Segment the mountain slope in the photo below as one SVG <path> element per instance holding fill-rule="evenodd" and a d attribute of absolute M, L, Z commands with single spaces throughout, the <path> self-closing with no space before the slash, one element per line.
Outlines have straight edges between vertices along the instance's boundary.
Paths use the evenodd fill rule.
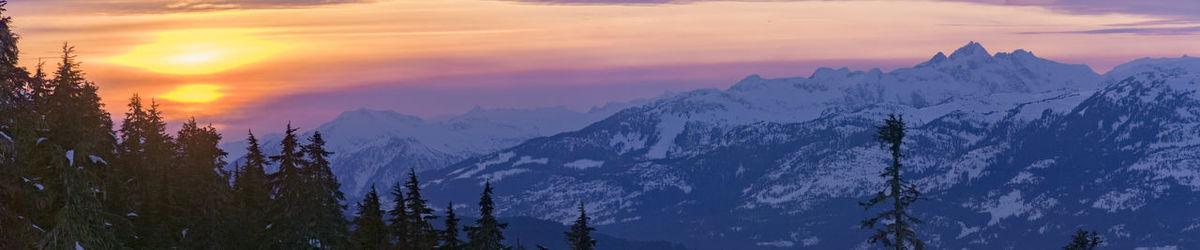
<path fill-rule="evenodd" d="M 764 79 L 753 75 L 726 90 L 697 90 L 630 108 L 576 131 L 531 140 L 514 147 L 459 162 L 449 168 L 425 173 L 431 198 L 469 200 L 485 179 L 496 183 L 498 212 L 507 216 L 525 216 L 568 222 L 572 205 L 583 200 L 602 229 L 624 238 L 672 240 L 696 249 L 865 248 L 867 231 L 857 225 L 869 213 L 856 205 L 881 187 L 886 154 L 872 138 L 874 128 L 888 112 L 905 114 L 911 129 L 905 148 L 907 173 L 929 197 L 914 208 L 928 223 L 919 228 L 923 238 L 937 248 L 1057 248 L 1077 226 L 1100 230 L 1113 247 L 1123 248 L 1200 244 L 1194 240 L 1200 214 L 1182 210 L 1194 204 L 1196 161 L 1197 99 L 1192 83 L 1199 78 L 1190 58 L 1135 62 L 1100 77 L 1085 66 L 1053 63 L 1021 50 L 990 55 L 978 43 L 970 43 L 947 57 L 940 53 L 927 62 L 891 72 L 821 69 L 808 78 Z M 1171 221 L 1152 220 L 1159 212 L 1185 216 Z M 1154 230 L 1150 224 L 1165 226 L 1168 231 Z"/>
<path fill-rule="evenodd" d="M 392 111 L 362 109 L 343 112 L 335 119 L 303 133 L 301 137 L 309 137 L 313 131 L 319 131 L 329 140 L 327 149 L 335 153 L 331 158 L 332 168 L 349 200 L 354 200 L 364 194 L 370 186 L 389 187 L 399 181 L 410 167 L 420 171 L 442 168 L 464 159 L 516 145 L 531 138 L 577 129 L 611 114 L 630 104 L 622 103 L 614 103 L 586 112 L 576 112 L 562 107 L 531 109 L 488 109 L 476 108 L 464 114 L 424 119 Z M 221 145 L 235 160 L 230 164 L 240 164 L 246 148 L 245 140 Z M 276 154 L 279 150 L 280 133 L 260 136 L 260 143 L 267 154 Z"/>

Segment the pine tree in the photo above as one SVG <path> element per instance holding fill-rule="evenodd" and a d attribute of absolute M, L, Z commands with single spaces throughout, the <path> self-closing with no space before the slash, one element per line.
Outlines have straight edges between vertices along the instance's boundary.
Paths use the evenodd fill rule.
<path fill-rule="evenodd" d="M 410 246 L 414 249 L 428 250 L 436 247 L 439 238 L 431 223 L 437 217 L 432 214 L 433 210 L 427 205 L 427 201 L 423 199 L 420 193 L 420 185 L 414 170 L 410 168 L 409 177 L 405 184 L 407 191 L 405 202 L 408 210 L 406 219 L 408 227 L 409 238 L 411 242 Z"/>
<path fill-rule="evenodd" d="M 302 220 L 303 210 L 315 205 L 306 203 L 310 197 L 306 197 L 303 191 L 306 184 L 305 177 L 301 169 L 304 159 L 296 133 L 297 129 L 291 127 L 290 122 L 285 131 L 285 136 L 281 142 L 281 151 L 278 155 L 269 158 L 278 164 L 279 170 L 269 176 L 270 183 L 274 198 L 272 224 L 268 230 L 270 234 L 270 242 L 275 245 L 270 248 L 285 249 L 301 249 L 310 247 L 306 228 L 309 222 Z"/>
<path fill-rule="evenodd" d="M 383 214 L 379 197 L 374 186 L 372 186 L 371 191 L 366 194 L 362 202 L 358 203 L 358 211 L 357 216 L 353 222 L 355 229 L 352 234 L 352 238 L 356 249 L 362 249 L 366 250 L 373 249 L 385 249 L 389 246 L 387 238 L 387 227 L 383 220 Z"/>
<path fill-rule="evenodd" d="M 411 245 L 410 244 L 411 241 L 409 231 L 407 206 L 404 195 L 404 187 L 398 181 L 393 187 L 391 193 L 393 197 L 393 209 L 389 213 L 389 228 L 390 240 L 400 249 L 410 249 Z"/>
<path fill-rule="evenodd" d="M 44 143 L 39 145 L 36 166 L 46 166 L 35 179 L 39 180 L 45 189 L 36 214 L 29 215 L 46 231 L 37 243 L 39 248 L 72 248 L 77 245 L 87 248 L 111 249 L 119 246 L 109 226 L 120 218 L 107 212 L 102 203 L 107 191 L 103 181 L 111 172 L 106 160 L 112 158 L 116 140 L 113 135 L 111 118 L 103 109 L 95 85 L 85 80 L 74 55 L 74 48 L 64 44 L 62 60 L 52 82 L 53 88 L 45 106 L 45 122 L 49 132 Z"/>
<path fill-rule="evenodd" d="M 1072 240 L 1068 245 L 1063 247 L 1064 250 L 1093 250 L 1097 248 L 1103 241 L 1098 235 L 1095 231 L 1088 232 L 1082 229 L 1077 229 L 1076 233 L 1072 236 Z"/>
<path fill-rule="evenodd" d="M 325 150 L 325 142 L 319 132 L 314 132 L 309 139 L 309 144 L 304 146 L 305 154 L 309 157 L 305 167 L 300 170 L 307 176 L 307 195 L 311 200 L 308 206 L 315 206 L 300 218 L 311 218 L 309 241 L 311 245 L 315 246 L 321 249 L 335 249 L 344 246 L 347 235 L 347 222 L 342 212 L 345 208 L 342 204 L 345 198 L 340 189 L 340 185 L 332 172 L 328 158 L 332 153 Z"/>
<path fill-rule="evenodd" d="M 583 203 L 581 201 L 578 207 L 579 216 L 571 227 L 571 231 L 564 232 L 568 243 L 573 250 L 594 250 L 595 248 L 596 240 L 591 237 L 590 233 L 596 229 L 589 226 L 588 222 L 591 218 L 587 216 Z"/>
<path fill-rule="evenodd" d="M 460 220 L 456 215 L 454 211 L 454 206 L 452 202 L 450 202 L 447 207 L 447 214 L 444 223 L 445 223 L 445 227 L 441 234 L 442 240 L 442 244 L 438 249 L 449 250 L 463 250 L 465 244 L 459 237 L 459 232 L 460 228 L 458 224 Z"/>
<path fill-rule="evenodd" d="M 878 127 L 876 137 L 891 154 L 892 162 L 880 176 L 886 178 L 887 189 L 878 192 L 874 197 L 867 202 L 860 203 L 864 208 L 868 209 L 877 204 L 885 202 L 890 199 L 893 204 L 892 208 L 862 222 L 862 228 L 872 228 L 881 220 L 888 220 L 882 229 L 876 229 L 876 233 L 869 239 L 869 243 L 883 242 L 884 246 L 898 250 L 909 249 L 910 245 L 914 249 L 923 249 L 925 243 L 917 238 L 916 234 L 911 225 L 923 223 L 918 219 L 911 216 L 907 211 L 909 206 L 919 199 L 920 194 L 915 185 L 902 178 L 900 158 L 904 157 L 900 151 L 905 131 L 905 124 L 902 117 L 892 114 L 885 121 L 885 125 Z"/>
<path fill-rule="evenodd" d="M 167 229 L 174 212 L 168 201 L 172 187 L 167 184 L 169 169 L 177 147 L 172 137 L 166 133 L 166 125 L 156 103 L 152 102 L 147 110 L 140 97 L 135 94 L 131 97 L 126 116 L 119 131 L 120 141 L 117 148 L 113 178 L 108 179 L 109 186 L 117 189 L 110 197 L 109 210 L 114 214 L 126 218 L 130 223 L 131 230 L 117 230 L 118 235 L 127 246 L 135 248 L 166 248 L 175 245 L 175 241 Z"/>
<path fill-rule="evenodd" d="M 271 196 L 270 187 L 264 169 L 267 163 L 267 158 L 261 149 L 258 141 L 252 132 L 248 132 L 248 140 L 247 153 L 245 157 L 245 165 L 240 167 L 237 171 L 234 183 L 233 208 L 232 216 L 236 219 L 231 234 L 232 245 L 244 249 L 260 249 L 268 247 L 262 241 L 268 237 L 265 233 L 266 228 L 270 223 L 270 208 Z"/>
<path fill-rule="evenodd" d="M 226 242 L 223 237 L 228 235 L 223 229 L 225 205 L 230 201 L 230 191 L 227 175 L 222 168 L 226 163 L 223 158 L 228 154 L 218 147 L 222 136 L 210 125 L 201 128 L 193 118 L 184 123 L 177 137 L 179 145 L 175 171 L 181 173 L 174 178 L 173 186 L 179 187 L 180 192 L 172 196 L 180 212 L 179 220 L 171 232 L 179 232 L 179 247 L 189 249 L 222 249 Z"/>
<path fill-rule="evenodd" d="M 507 223 L 500 223 L 494 215 L 494 204 L 492 198 L 493 189 L 490 185 L 490 181 L 487 181 L 479 202 L 480 210 L 480 218 L 476 220 L 476 225 L 467 228 L 469 240 L 467 244 L 467 249 L 476 250 L 490 250 L 509 249 L 501 243 L 504 239 L 502 229 L 507 228 Z"/>
<path fill-rule="evenodd" d="M 17 65 L 17 57 L 19 53 L 17 46 L 18 37 L 10 30 L 11 17 L 5 15 L 7 1 L 0 0 L 0 114 L 7 114 L 0 118 L 0 229 L 0 249 L 19 249 L 34 248 L 31 244 L 36 237 L 29 220 L 23 215 L 27 213 L 25 199 L 30 191 L 23 183 L 24 170 L 17 158 L 27 146 L 29 141 L 34 138 L 32 103 L 26 86 L 31 80 L 25 70 Z"/>

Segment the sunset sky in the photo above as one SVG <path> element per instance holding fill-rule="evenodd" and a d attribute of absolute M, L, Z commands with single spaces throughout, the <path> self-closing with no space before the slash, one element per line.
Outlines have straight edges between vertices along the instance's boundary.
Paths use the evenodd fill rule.
<path fill-rule="evenodd" d="M 158 100 L 174 123 L 191 116 L 222 128 L 224 133 L 239 139 L 247 128 L 277 132 L 289 120 L 303 128 L 312 128 L 346 110 L 360 108 L 390 109 L 424 117 L 464 112 L 476 106 L 492 108 L 564 106 L 582 111 L 596 105 L 706 87 L 724 88 L 752 73 L 767 77 L 806 76 L 819 66 L 886 70 L 918 64 L 939 51 L 950 51 L 970 41 L 979 41 L 992 52 L 1025 49 L 1055 61 L 1087 64 L 1101 73 L 1120 63 L 1142 57 L 1172 57 L 1200 53 L 1200 3 L 1190 0 L 1134 1 L 1102 0 L 820 1 L 535 0 L 523 1 L 461 0 L 10 0 L 9 9 L 21 38 L 22 64 L 31 67 L 40 59 L 52 67 L 64 41 L 76 47 L 88 77 L 99 85 L 107 108 L 118 122 L 129 95 L 135 93 Z"/>

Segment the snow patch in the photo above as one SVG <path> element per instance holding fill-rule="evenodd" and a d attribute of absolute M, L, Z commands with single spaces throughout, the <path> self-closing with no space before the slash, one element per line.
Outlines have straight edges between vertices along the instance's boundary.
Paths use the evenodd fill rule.
<path fill-rule="evenodd" d="M 498 171 L 492 173 L 480 175 L 478 178 L 485 181 L 489 181 L 493 183 L 497 183 L 501 181 L 506 177 L 531 171 L 528 169 L 518 168 L 516 169 L 509 169 Z M 482 180 L 479 184 L 482 185 L 481 186 L 485 184 Z"/>
<path fill-rule="evenodd" d="M 65 153 L 65 157 L 67 158 L 69 162 L 69 166 L 74 166 L 74 150 L 69 150 Z"/>
<path fill-rule="evenodd" d="M 89 155 L 88 158 L 94 163 L 108 164 L 108 162 L 106 161 L 101 157 L 93 155 Z"/>
<path fill-rule="evenodd" d="M 530 156 L 522 156 L 522 157 L 512 164 L 511 166 L 514 167 L 527 164 L 532 164 L 534 163 L 544 165 L 548 164 L 549 160 L 548 158 L 539 158 L 535 159 Z"/>
<path fill-rule="evenodd" d="M 779 241 L 762 242 L 758 242 L 755 244 L 759 246 L 780 247 L 790 247 L 794 246 L 795 243 L 791 241 L 783 240 L 777 240 Z"/>
<path fill-rule="evenodd" d="M 585 169 L 599 167 L 603 165 L 605 161 L 597 161 L 589 159 L 582 159 L 563 164 L 563 166 L 578 169 Z"/>
<path fill-rule="evenodd" d="M 652 145 L 646 155 L 647 158 L 652 159 L 661 159 L 666 158 L 668 152 L 674 144 L 677 136 L 682 133 L 685 127 L 687 120 L 678 116 L 670 115 L 663 115 L 662 119 L 658 125 L 658 139 L 654 145 Z"/>
<path fill-rule="evenodd" d="M 464 172 L 456 177 L 454 178 L 457 179 L 470 178 L 475 174 L 482 171 L 489 166 L 507 162 L 516 155 L 515 153 L 509 152 L 505 152 L 497 155 L 497 157 L 492 160 L 488 161 L 482 161 L 475 164 L 476 168 Z"/>
<path fill-rule="evenodd" d="M 984 207 L 982 211 L 990 214 L 991 218 L 988 223 L 988 226 L 996 225 L 1003 219 L 1007 217 L 1020 215 L 1029 211 L 1030 207 L 1023 202 L 1020 190 L 1014 190 L 1009 193 L 1002 196 Z"/>

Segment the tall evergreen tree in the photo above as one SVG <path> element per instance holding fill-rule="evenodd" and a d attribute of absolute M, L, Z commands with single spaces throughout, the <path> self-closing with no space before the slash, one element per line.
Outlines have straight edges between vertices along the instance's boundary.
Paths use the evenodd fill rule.
<path fill-rule="evenodd" d="M 1076 233 L 1072 235 L 1072 239 L 1070 243 L 1062 248 L 1065 250 L 1093 250 L 1097 248 L 1103 241 L 1095 231 L 1088 232 L 1082 229 L 1077 229 Z"/>
<path fill-rule="evenodd" d="M 226 153 L 218 147 L 222 136 L 210 125 L 201 128 L 193 118 L 184 123 L 177 137 L 179 145 L 175 172 L 177 172 L 173 185 L 179 188 L 180 192 L 172 196 L 180 214 L 178 222 L 171 232 L 179 232 L 179 247 L 189 249 L 220 249 L 225 248 L 223 221 L 226 217 L 222 213 L 230 198 L 230 189 L 227 176 L 223 169 Z"/>
<path fill-rule="evenodd" d="M 323 249 L 333 249 L 342 247 L 346 245 L 348 223 L 343 214 L 345 208 L 342 204 L 345 198 L 340 189 L 340 185 L 332 172 L 328 158 L 333 153 L 325 150 L 325 142 L 319 132 L 314 132 L 304 150 L 309 159 L 302 171 L 306 176 L 306 196 L 311 199 L 309 206 L 314 206 L 312 210 L 303 215 L 300 219 L 310 218 L 309 237 L 310 245 Z"/>
<path fill-rule="evenodd" d="M 258 141 L 252 132 L 248 132 L 248 140 L 247 153 L 244 158 L 246 163 L 237 170 L 233 191 L 233 208 L 232 217 L 236 219 L 232 226 L 231 239 L 232 244 L 242 249 L 260 249 L 268 247 L 263 241 L 268 237 L 265 233 L 266 228 L 270 223 L 270 208 L 271 196 L 270 187 L 264 169 L 267 163 L 267 158 L 262 151 Z"/>
<path fill-rule="evenodd" d="M 111 173 L 107 160 L 112 158 L 116 140 L 113 135 L 111 118 L 103 109 L 95 85 L 85 80 L 74 55 L 74 48 L 64 44 L 62 60 L 52 82 L 53 90 L 48 98 L 44 115 L 49 133 L 44 143 L 39 145 L 36 166 L 45 166 L 35 178 L 41 181 L 45 192 L 37 214 L 33 214 L 34 224 L 46 229 L 37 244 L 39 248 L 72 248 L 77 245 L 87 248 L 111 249 L 119 246 L 109 225 L 120 218 L 107 212 L 102 203 L 107 190 L 102 181 Z"/>
<path fill-rule="evenodd" d="M 310 248 L 306 228 L 309 222 L 302 219 L 303 209 L 309 208 L 314 205 L 307 203 L 309 198 L 303 190 L 306 184 L 306 177 L 300 168 L 304 165 L 304 155 L 296 135 L 297 129 L 291 127 L 290 122 L 285 131 L 285 135 L 281 142 L 281 151 L 279 155 L 269 157 L 278 164 L 278 171 L 270 175 L 269 178 L 274 198 L 272 223 L 268 230 L 273 248 L 286 249 L 295 249 Z"/>
<path fill-rule="evenodd" d="M 413 246 L 410 245 L 411 240 L 409 232 L 409 225 L 408 220 L 409 216 L 407 210 L 406 201 L 404 195 L 405 189 L 398 181 L 393 187 L 391 193 L 393 197 L 393 209 L 389 213 L 389 228 L 390 240 L 400 249 L 409 249 Z"/>
<path fill-rule="evenodd" d="M 459 232 L 460 228 L 458 224 L 460 220 L 456 215 L 454 211 L 454 206 L 452 202 L 450 202 L 447 207 L 447 214 L 444 223 L 445 227 L 441 234 L 442 240 L 442 244 L 438 249 L 449 250 L 463 250 L 466 244 L 459 238 Z"/>
<path fill-rule="evenodd" d="M 410 168 L 409 177 L 405 184 L 407 191 L 405 202 L 408 210 L 406 220 L 409 227 L 408 231 L 412 249 L 426 250 L 436 248 L 439 238 L 437 232 L 433 227 L 431 221 L 437 218 L 432 214 L 433 210 L 427 205 L 427 201 L 423 199 L 420 193 L 420 185 L 414 170 Z"/>
<path fill-rule="evenodd" d="M 30 80 L 27 72 L 16 64 L 19 53 L 17 46 L 18 37 L 9 29 L 12 19 L 5 14 L 7 1 L 0 0 L 0 114 L 5 114 L 0 120 L 0 229 L 0 249 L 17 249 L 34 248 L 30 243 L 34 241 L 35 233 L 28 219 L 22 215 L 27 214 L 25 199 L 29 191 L 22 180 L 24 173 L 18 158 L 32 139 L 36 138 L 33 121 L 32 103 L 26 86 Z"/>
<path fill-rule="evenodd" d="M 119 131 L 120 139 L 117 149 L 117 156 L 114 177 L 107 181 L 117 190 L 110 198 L 113 202 L 108 207 L 112 213 L 127 218 L 131 223 L 132 231 L 116 230 L 127 246 L 137 248 L 165 248 L 175 245 L 175 240 L 168 231 L 168 222 L 173 221 L 174 212 L 168 201 L 173 187 L 167 184 L 169 168 L 177 148 L 173 138 L 166 133 L 166 125 L 157 104 L 152 101 L 148 109 L 144 106 L 141 98 L 136 94 L 131 97 L 126 116 Z"/>
<path fill-rule="evenodd" d="M 353 222 L 355 230 L 352 234 L 352 239 L 356 249 L 370 250 L 371 249 L 385 249 L 389 246 L 387 232 L 387 226 L 384 222 L 383 217 L 383 212 L 381 208 L 381 202 L 374 186 L 372 186 L 371 191 L 366 194 L 363 201 L 358 204 L 358 211 L 357 216 Z"/>
<path fill-rule="evenodd" d="M 916 233 L 912 230 L 912 226 L 923 222 L 907 213 L 909 206 L 921 197 L 915 185 L 904 179 L 901 174 L 902 166 L 900 160 L 903 156 L 900 150 L 905 132 L 905 124 L 902 117 L 892 114 L 885 121 L 885 125 L 877 127 L 877 133 L 876 137 L 890 153 L 892 158 L 891 164 L 880 176 L 886 178 L 886 188 L 880 191 L 869 201 L 860 203 L 864 208 L 868 209 L 877 204 L 891 200 L 892 205 L 891 209 L 881 212 L 875 216 L 862 222 L 862 228 L 872 228 L 881 220 L 886 220 L 882 229 L 876 229 L 876 233 L 869 238 L 870 243 L 882 242 L 885 247 L 901 250 L 911 248 L 920 250 L 924 248 L 924 242 L 917 238 Z"/>
<path fill-rule="evenodd" d="M 504 239 L 502 229 L 507 228 L 507 223 L 500 223 L 494 215 L 494 203 L 492 199 L 493 188 L 490 185 L 490 181 L 487 181 L 479 202 L 480 210 L 480 218 L 476 220 L 476 225 L 467 228 L 469 242 L 468 240 L 467 249 L 476 250 L 490 250 L 509 249 L 501 243 Z"/>
<path fill-rule="evenodd" d="M 573 250 L 594 250 L 595 248 L 596 240 L 590 236 L 590 233 L 596 229 L 589 226 L 588 222 L 591 218 L 586 215 L 584 205 L 581 201 L 578 207 L 579 216 L 571 227 L 571 231 L 565 232 L 567 242 Z"/>

